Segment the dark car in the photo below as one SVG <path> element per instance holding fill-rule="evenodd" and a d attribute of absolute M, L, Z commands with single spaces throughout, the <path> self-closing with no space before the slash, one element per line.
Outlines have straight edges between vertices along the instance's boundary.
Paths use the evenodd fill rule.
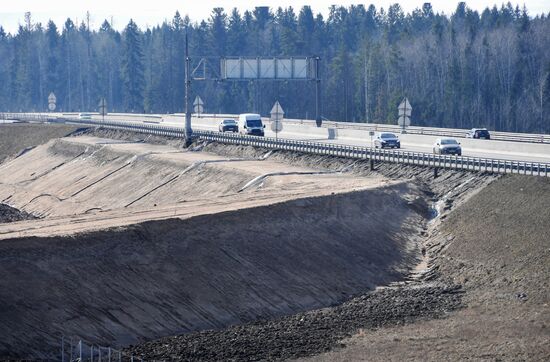
<path fill-rule="evenodd" d="M 400 141 L 396 135 L 392 133 L 379 133 L 375 140 L 374 141 L 375 148 L 400 148 Z"/>
<path fill-rule="evenodd" d="M 442 154 L 440 155 L 448 154 L 462 156 L 462 149 L 459 142 L 452 138 L 438 138 L 435 143 L 433 147 L 433 152 L 436 154 Z"/>
<path fill-rule="evenodd" d="M 225 119 L 221 121 L 219 125 L 219 132 L 238 132 L 238 126 L 235 120 L 233 119 Z"/>
<path fill-rule="evenodd" d="M 488 130 L 484 128 L 474 128 L 469 131 L 468 132 L 466 136 L 467 138 L 482 139 L 490 139 L 490 134 Z"/>

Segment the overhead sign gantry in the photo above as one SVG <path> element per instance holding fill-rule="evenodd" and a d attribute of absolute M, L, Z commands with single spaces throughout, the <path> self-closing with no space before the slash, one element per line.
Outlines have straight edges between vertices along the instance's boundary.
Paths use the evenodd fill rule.
<path fill-rule="evenodd" d="M 287 57 L 289 58 L 273 57 L 268 58 L 258 57 L 254 58 L 250 57 L 234 57 L 232 58 L 221 58 L 220 64 L 221 70 L 221 78 L 224 80 L 241 80 L 245 81 L 254 80 L 316 80 L 316 75 L 315 70 L 318 58 L 298 57 Z"/>
<path fill-rule="evenodd" d="M 191 108 L 189 96 L 191 80 L 238 81 L 315 81 L 315 103 L 316 123 L 319 128 L 322 122 L 319 109 L 320 105 L 320 85 L 319 66 L 320 58 L 316 56 L 310 57 L 301 56 L 293 57 L 197 57 L 192 60 L 186 46 L 186 120 L 187 138 L 190 139 L 191 132 L 190 113 Z"/>

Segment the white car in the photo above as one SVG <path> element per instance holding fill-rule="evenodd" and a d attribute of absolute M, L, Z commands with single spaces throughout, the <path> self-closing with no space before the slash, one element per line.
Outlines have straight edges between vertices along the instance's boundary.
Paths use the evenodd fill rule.
<path fill-rule="evenodd" d="M 453 138 L 438 138 L 433 146 L 433 154 L 449 154 L 461 156 L 462 154 L 462 149 L 459 142 Z"/>
<path fill-rule="evenodd" d="M 91 120 L 92 118 L 92 114 L 90 113 L 79 113 L 78 116 L 79 119 L 82 120 Z"/>

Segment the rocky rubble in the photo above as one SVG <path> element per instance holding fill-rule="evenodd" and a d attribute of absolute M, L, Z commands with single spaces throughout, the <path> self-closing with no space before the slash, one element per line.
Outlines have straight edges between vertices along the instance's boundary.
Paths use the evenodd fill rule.
<path fill-rule="evenodd" d="M 371 329 L 385 326 L 405 324 L 419 319 L 443 317 L 449 312 L 460 307 L 462 295 L 461 286 L 449 286 L 413 283 L 405 286 L 382 288 L 354 298 L 340 305 L 271 320 L 265 320 L 220 330 L 210 330 L 164 338 L 128 348 L 126 352 L 141 356 L 145 359 L 164 359 L 186 361 L 240 360 L 283 360 L 312 355 L 346 346 L 339 341 L 363 329 Z"/>
<path fill-rule="evenodd" d="M 23 211 L 18 210 L 5 204 L 0 203 L 0 223 L 5 223 L 26 220 L 34 219 L 34 216 Z"/>

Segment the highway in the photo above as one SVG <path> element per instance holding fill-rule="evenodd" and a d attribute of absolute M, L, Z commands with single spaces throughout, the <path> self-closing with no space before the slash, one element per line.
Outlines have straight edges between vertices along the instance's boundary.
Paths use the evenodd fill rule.
<path fill-rule="evenodd" d="M 463 148 L 463 157 L 475 157 L 501 159 L 517 161 L 538 162 L 550 163 L 550 145 L 519 142 L 469 139 L 458 139 Z M 286 125 L 283 120 L 283 131 L 277 135 L 282 138 L 358 146 L 371 146 L 371 139 L 367 131 L 337 129 L 336 139 L 330 139 L 327 128 L 319 128 L 303 125 L 290 124 Z M 406 151 L 431 153 L 437 136 L 402 134 L 397 134 L 401 140 L 402 150 Z M 192 128 L 203 130 L 217 131 L 219 120 L 210 118 L 192 118 Z M 162 123 L 170 125 L 183 125 L 183 118 L 181 119 L 171 119 Z M 266 125 L 265 133 L 267 137 L 275 137 L 275 133 L 270 130 L 269 125 Z"/>
<path fill-rule="evenodd" d="M 457 138 L 463 149 L 462 156 L 525 162 L 544 163 L 550 163 L 550 143 L 495 140 L 485 140 L 462 138 Z M 318 127 L 314 126 L 312 121 L 291 120 L 287 122 L 283 121 L 283 131 L 278 133 L 278 137 L 287 139 L 309 141 L 353 146 L 372 147 L 371 138 L 367 129 L 351 128 L 355 124 L 348 124 L 345 128 L 328 126 Z M 139 124 L 147 123 L 171 126 L 184 127 L 184 116 L 180 114 L 159 115 L 142 114 L 110 114 L 105 116 L 105 120 L 135 122 Z M 401 141 L 401 150 L 415 152 L 432 153 L 433 145 L 438 136 L 418 134 L 398 134 Z M 193 116 L 192 121 L 192 127 L 196 130 L 218 131 L 218 125 L 221 120 L 220 116 L 214 117 L 209 115 L 199 117 Z M 72 118 L 78 118 L 78 114 L 49 113 L 47 117 Z M 266 125 L 265 136 L 270 137 L 275 137 L 275 133 L 270 130 L 269 121 L 263 118 Z M 103 118 L 95 113 L 92 117 L 94 121 L 99 121 Z M 237 115 L 225 115 L 234 119 Z"/>

